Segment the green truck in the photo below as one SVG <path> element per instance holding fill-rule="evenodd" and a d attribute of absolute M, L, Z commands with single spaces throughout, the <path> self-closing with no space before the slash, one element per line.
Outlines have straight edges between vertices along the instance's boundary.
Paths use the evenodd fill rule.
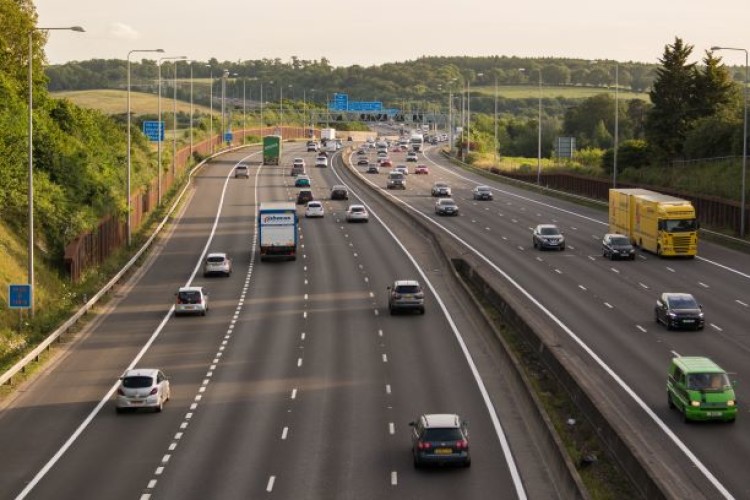
<path fill-rule="evenodd" d="M 280 155 L 281 157 L 282 139 L 280 135 L 268 135 L 263 138 L 263 163 L 266 165 L 279 165 Z"/>

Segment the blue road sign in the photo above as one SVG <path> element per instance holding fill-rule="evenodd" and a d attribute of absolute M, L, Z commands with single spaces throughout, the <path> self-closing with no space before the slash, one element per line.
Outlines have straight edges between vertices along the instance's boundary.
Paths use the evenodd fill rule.
<path fill-rule="evenodd" d="M 233 139 L 233 133 L 231 132 L 225 132 L 224 135 L 224 141 L 228 143 L 231 143 Z"/>
<path fill-rule="evenodd" d="M 143 132 L 148 138 L 152 142 L 164 142 L 164 129 L 165 129 L 163 121 L 143 121 Z"/>
<path fill-rule="evenodd" d="M 382 102 L 376 101 L 349 101 L 348 111 L 357 111 L 378 112 L 383 109 Z"/>
<path fill-rule="evenodd" d="M 32 293 L 31 285 L 27 284 L 9 284 L 9 289 L 8 293 L 9 301 L 8 306 L 12 309 L 31 309 Z"/>
<path fill-rule="evenodd" d="M 329 104 L 329 110 L 340 111 L 346 111 L 349 103 L 348 98 L 348 94 L 340 93 L 334 93 L 333 100 Z"/>

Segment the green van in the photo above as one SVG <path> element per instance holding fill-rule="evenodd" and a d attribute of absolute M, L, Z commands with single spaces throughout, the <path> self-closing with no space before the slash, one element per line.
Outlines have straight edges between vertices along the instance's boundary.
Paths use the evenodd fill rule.
<path fill-rule="evenodd" d="M 672 359 L 667 380 L 668 406 L 682 411 L 685 422 L 696 420 L 717 420 L 734 422 L 737 412 L 737 408 L 734 389 L 726 372 L 710 359 L 703 357 L 677 357 Z"/>

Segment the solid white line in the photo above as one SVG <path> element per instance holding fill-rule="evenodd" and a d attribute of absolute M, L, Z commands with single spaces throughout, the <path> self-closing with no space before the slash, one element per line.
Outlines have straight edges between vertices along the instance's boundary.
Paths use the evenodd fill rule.
<path fill-rule="evenodd" d="M 271 475 L 268 481 L 266 490 L 267 492 L 271 492 L 273 489 L 276 477 Z"/>
<path fill-rule="evenodd" d="M 735 302 L 743 306 L 744 307 L 748 307 L 748 304 L 738 299 L 736 299 Z"/>

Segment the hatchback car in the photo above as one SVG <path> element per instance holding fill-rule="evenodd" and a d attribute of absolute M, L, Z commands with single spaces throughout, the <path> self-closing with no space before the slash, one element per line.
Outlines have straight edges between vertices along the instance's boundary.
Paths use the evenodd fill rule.
<path fill-rule="evenodd" d="M 421 164 L 422 165 L 418 165 L 415 169 L 415 174 L 429 174 L 429 169 L 427 165 Z"/>
<path fill-rule="evenodd" d="M 377 153 L 377 158 L 381 159 L 383 158 L 387 158 L 388 156 L 387 150 L 379 150 Z"/>
<path fill-rule="evenodd" d="M 374 164 L 370 164 L 367 169 L 366 173 L 371 174 L 378 174 L 380 173 L 380 169 L 378 165 Z"/>
<path fill-rule="evenodd" d="M 424 301 L 424 292 L 419 282 L 415 280 L 396 280 L 393 284 L 387 288 L 389 295 L 388 305 L 390 314 L 392 315 L 399 311 L 408 310 L 415 310 L 424 315 L 425 308 Z"/>
<path fill-rule="evenodd" d="M 380 160 L 380 166 L 385 168 L 389 168 L 393 166 L 392 162 L 389 158 L 385 158 Z"/>
<path fill-rule="evenodd" d="M 315 152 L 317 151 L 319 146 L 317 142 L 315 141 L 308 141 L 307 144 L 307 152 Z"/>
<path fill-rule="evenodd" d="M 680 328 L 686 328 L 700 330 L 704 328 L 705 321 L 702 307 L 691 294 L 685 293 L 662 293 L 657 300 L 655 307 L 655 319 L 658 323 L 662 323 L 670 330 Z"/>
<path fill-rule="evenodd" d="M 307 218 L 320 217 L 324 217 L 324 209 L 323 204 L 319 201 L 311 201 L 307 203 L 305 210 L 305 217 Z"/>
<path fill-rule="evenodd" d="M 532 241 L 534 249 L 543 249 L 548 248 L 553 249 L 557 249 L 561 251 L 565 250 L 565 241 L 564 236 L 557 226 L 552 224 L 538 224 L 533 231 Z"/>
<path fill-rule="evenodd" d="M 158 412 L 162 411 L 164 403 L 169 400 L 171 396 L 169 380 L 161 370 L 144 368 L 126 370 L 121 376 L 116 395 L 116 412 L 120 413 L 126 410 L 134 410 L 140 408 L 150 408 Z"/>
<path fill-rule="evenodd" d="M 433 186 L 430 194 L 434 197 L 441 197 L 445 196 L 450 197 L 452 193 L 450 186 L 444 182 L 436 182 Z"/>
<path fill-rule="evenodd" d="M 218 274 L 226 276 L 230 276 L 232 272 L 232 261 L 226 253 L 214 252 L 208 254 L 205 261 L 203 273 L 204 277 Z"/>
<path fill-rule="evenodd" d="M 457 216 L 459 212 L 458 206 L 452 198 L 440 198 L 435 204 L 435 214 L 440 215 L 452 215 Z"/>
<path fill-rule="evenodd" d="M 493 200 L 493 192 L 489 186 L 481 185 L 477 185 L 473 190 L 473 200 Z"/>
<path fill-rule="evenodd" d="M 368 158 L 366 157 L 359 157 L 357 161 L 357 165 L 368 165 L 369 163 Z"/>
<path fill-rule="evenodd" d="M 306 175 L 300 175 L 296 177 L 294 185 L 296 187 L 310 187 L 311 183 L 310 178 Z"/>
<path fill-rule="evenodd" d="M 177 316 L 185 314 L 196 314 L 204 316 L 208 310 L 208 293 L 204 291 L 203 287 L 181 287 L 175 295 L 176 301 L 174 314 Z"/>
<path fill-rule="evenodd" d="M 620 234 L 605 234 L 602 241 L 602 255 L 610 260 L 621 259 L 625 259 L 634 260 L 636 255 L 635 250 L 628 237 Z"/>
<path fill-rule="evenodd" d="M 349 200 L 348 192 L 348 188 L 343 185 L 334 185 L 331 190 L 330 197 L 331 200 Z"/>
<path fill-rule="evenodd" d="M 369 215 L 366 209 L 363 205 L 355 204 L 357 205 L 350 205 L 347 210 L 346 215 L 346 222 L 368 222 L 369 218 Z"/>
<path fill-rule="evenodd" d="M 409 162 L 417 162 L 418 160 L 418 155 L 416 152 L 412 151 L 410 152 L 408 152 L 406 156 L 406 161 Z"/>
<path fill-rule="evenodd" d="M 234 177 L 237 178 L 243 177 L 245 178 L 249 178 L 249 169 L 247 165 L 245 164 L 240 163 L 235 166 L 234 171 Z"/>
<path fill-rule="evenodd" d="M 296 204 L 300 205 L 304 205 L 313 200 L 314 199 L 312 189 L 300 189 L 297 196 Z"/>
<path fill-rule="evenodd" d="M 436 465 L 445 465 L 452 464 L 470 467 L 471 463 L 471 457 L 469 447 L 468 423 L 455 414 L 426 414 L 420 416 L 417 420 L 409 423 L 412 428 L 412 447 L 413 461 L 416 468 L 429 464 Z"/>
<path fill-rule="evenodd" d="M 328 167 L 328 158 L 325 156 L 317 156 L 315 162 L 315 167 L 321 168 L 325 168 Z"/>
<path fill-rule="evenodd" d="M 399 165 L 394 168 L 394 172 L 398 172 L 404 175 L 408 175 L 408 168 L 404 165 Z"/>
<path fill-rule="evenodd" d="M 305 168 L 306 164 L 304 159 L 298 157 L 293 159 L 293 166 L 300 166 L 303 168 Z"/>

